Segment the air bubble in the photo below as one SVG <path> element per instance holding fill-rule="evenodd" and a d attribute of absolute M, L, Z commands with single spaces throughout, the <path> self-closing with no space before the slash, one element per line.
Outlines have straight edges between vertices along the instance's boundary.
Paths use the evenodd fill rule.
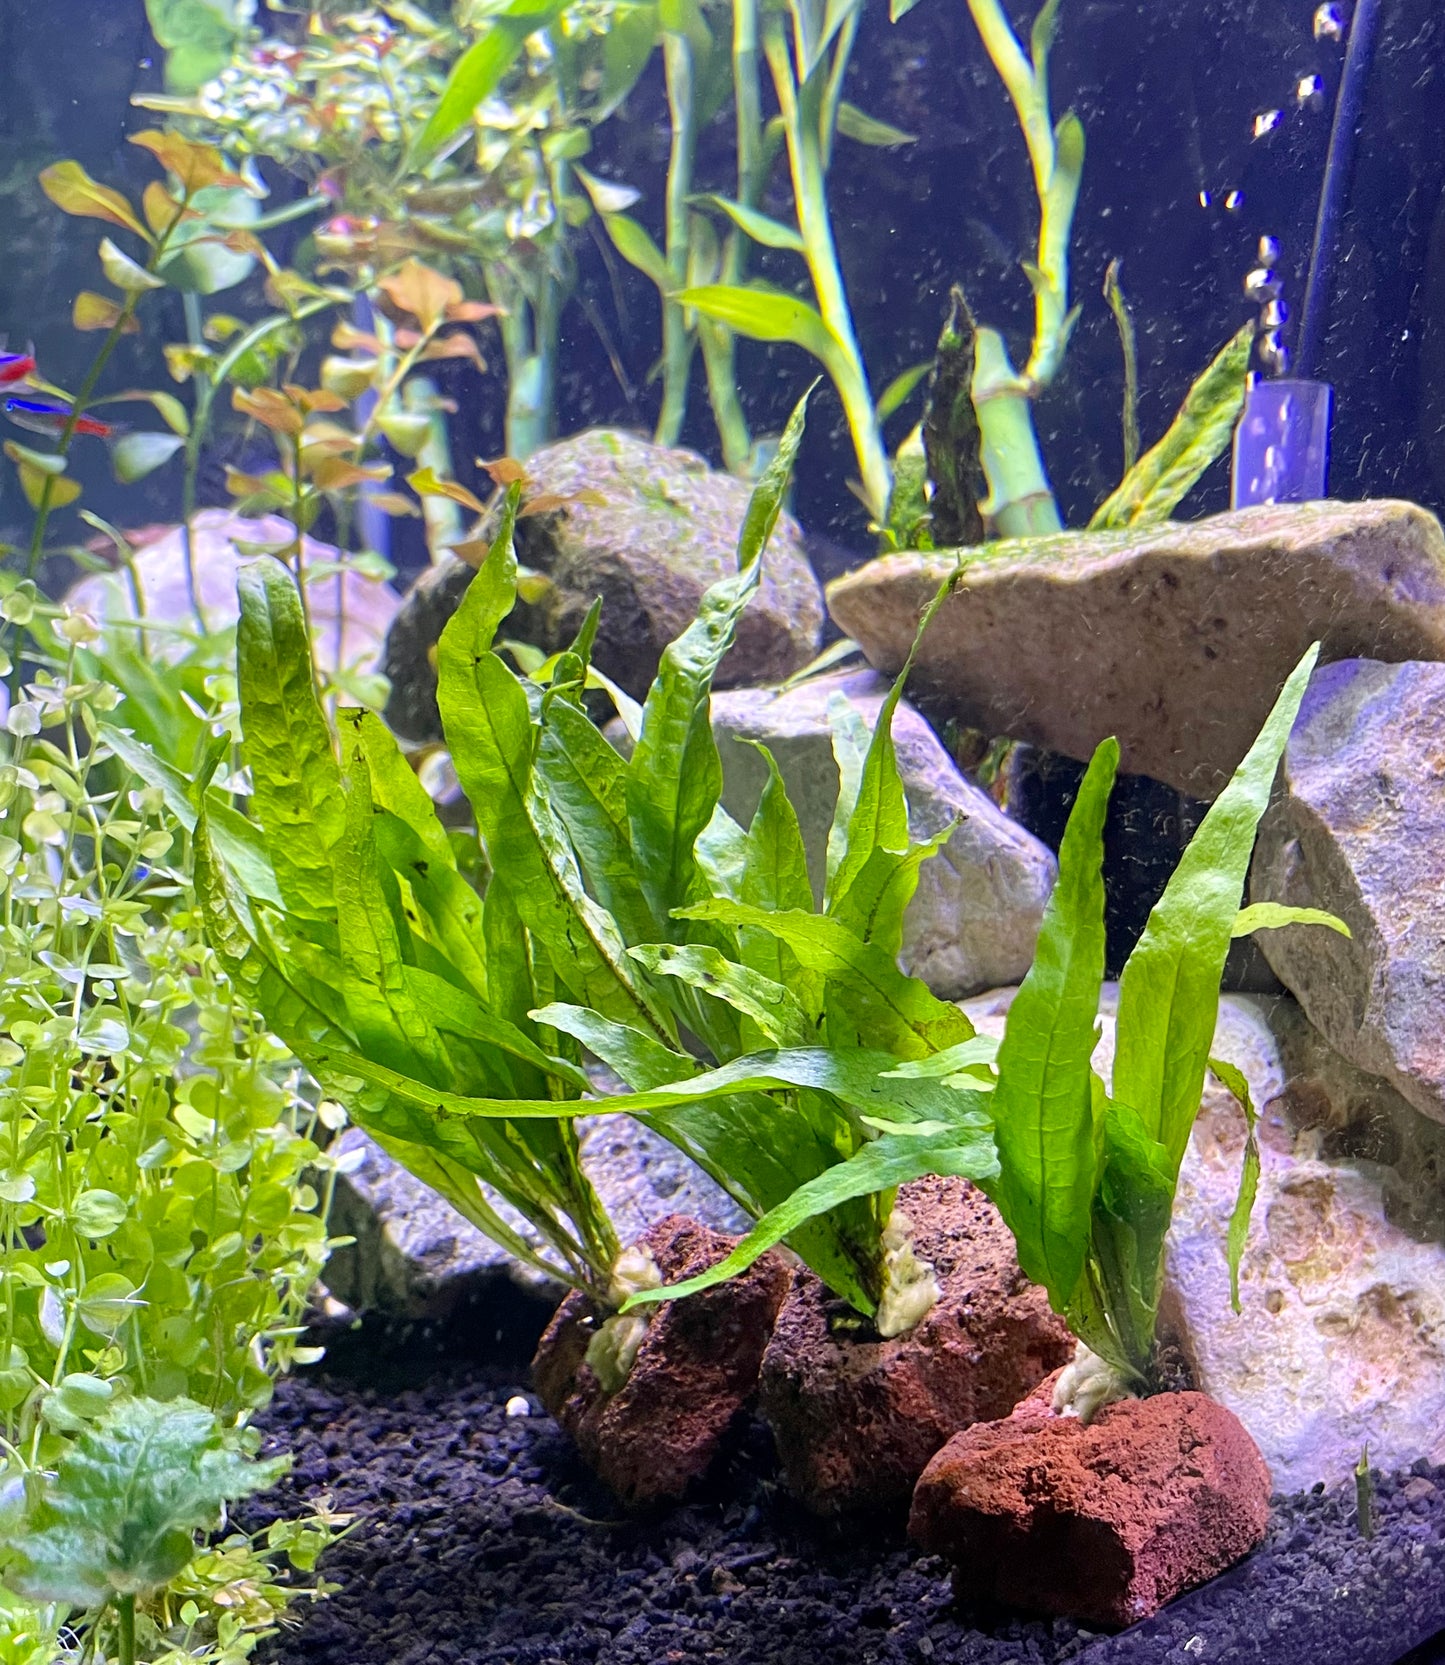
<path fill-rule="evenodd" d="M 1323 107 L 1325 100 L 1325 91 L 1323 78 L 1317 74 L 1310 74 L 1301 78 L 1297 84 L 1295 94 L 1296 103 L 1299 108 L 1311 111 L 1318 111 Z"/>
<path fill-rule="evenodd" d="M 1228 192 L 1223 199 L 1223 206 L 1228 213 L 1236 213 L 1244 207 L 1245 195 L 1243 191 L 1236 189 Z"/>
<path fill-rule="evenodd" d="M 1328 41 L 1337 42 L 1343 39 L 1346 27 L 1343 9 L 1340 5 L 1333 3 L 1326 3 L 1319 6 L 1314 14 L 1313 25 L 1314 40 L 1321 42 Z"/>
<path fill-rule="evenodd" d="M 1278 128 L 1283 119 L 1283 112 L 1277 108 L 1259 112 L 1254 118 L 1252 132 L 1256 140 L 1261 138 Z"/>

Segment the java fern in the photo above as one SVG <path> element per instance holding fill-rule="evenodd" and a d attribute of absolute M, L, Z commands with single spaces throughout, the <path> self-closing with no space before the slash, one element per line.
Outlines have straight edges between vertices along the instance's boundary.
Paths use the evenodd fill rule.
<path fill-rule="evenodd" d="M 1120 754 L 1113 738 L 1098 746 L 1072 810 L 1061 847 L 1058 879 L 1042 924 L 1034 962 L 1008 1012 L 987 1102 L 997 1154 L 996 1169 L 973 1173 L 1014 1234 L 1022 1271 L 1042 1286 L 1081 1344 L 1079 1356 L 1059 1384 L 1058 1405 L 1088 1416 L 1109 1398 L 1154 1387 L 1155 1333 L 1162 1289 L 1164 1249 L 1182 1162 L 1211 1068 L 1243 1105 L 1249 1129 L 1239 1197 L 1225 1236 L 1237 1310 L 1239 1265 L 1260 1165 L 1247 1084 L 1237 1067 L 1210 1057 L 1224 963 L 1233 937 L 1293 924 L 1324 925 L 1349 934 L 1340 920 L 1316 910 L 1240 903 L 1256 831 L 1319 650 L 1315 646 L 1297 664 L 1249 752 L 1206 815 L 1154 909 L 1120 979 L 1113 1078 L 1108 1084 L 1092 1067 L 1105 962 L 1103 824 Z M 635 1296 L 628 1306 L 687 1294 L 735 1273 L 824 1198 L 817 1181 L 760 1224 L 725 1263 L 687 1282 Z M 954 1115 L 979 1103 L 977 1075 L 951 1073 L 981 1057 L 976 1042 L 892 1068 L 886 1080 L 932 1082 L 945 1099 L 956 1094 Z M 875 1118 L 890 1140 L 950 1151 L 946 1112 L 925 1126 Z M 873 1159 L 867 1148 L 829 1182 Z M 935 1172 L 959 1171 L 945 1160 Z"/>
<path fill-rule="evenodd" d="M 885 1238 L 897 1185 L 931 1171 L 986 1178 L 996 1172 L 984 1083 L 892 1077 L 898 1065 L 979 1047 L 967 1018 L 897 968 L 903 915 L 933 844 L 914 844 L 889 730 L 901 679 L 872 734 L 840 711 L 836 741 L 843 781 L 821 909 L 811 891 L 799 825 L 772 757 L 759 809 L 745 828 L 719 807 L 722 771 L 709 720 L 710 684 L 753 592 L 802 432 L 801 405 L 745 516 L 736 571 L 708 590 L 695 621 L 666 651 L 625 762 L 587 715 L 595 607 L 573 645 L 531 679 L 513 671 L 496 638 L 517 594 L 512 534 L 520 487 L 501 502 L 489 553 L 438 645 L 439 709 L 491 879 L 479 897 L 407 760 L 374 715 L 342 711 L 333 734 L 315 691 L 304 617 L 290 574 L 267 558 L 240 576 L 239 688 L 252 821 L 205 785 L 186 809 L 194 829 L 195 884 L 210 936 L 239 986 L 322 1085 L 387 1151 L 519 1258 L 613 1307 L 658 1278 L 627 1258 L 580 1162 L 575 1118 L 603 1109 L 628 1112 L 688 1155 L 847 1301 L 888 1329 L 905 1329 L 932 1300 L 932 1281 L 907 1251 L 903 1221 Z M 583 1067 L 590 1054 L 617 1074 L 628 1091 L 598 1103 Z"/>

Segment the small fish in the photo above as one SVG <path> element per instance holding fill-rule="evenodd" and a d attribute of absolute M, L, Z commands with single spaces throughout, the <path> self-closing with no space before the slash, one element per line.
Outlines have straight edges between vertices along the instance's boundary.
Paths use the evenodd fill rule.
<path fill-rule="evenodd" d="M 0 387 L 23 382 L 36 370 L 37 364 L 33 352 L 15 354 L 0 351 Z"/>
<path fill-rule="evenodd" d="M 64 431 L 70 419 L 70 407 L 59 401 L 37 400 L 9 397 L 4 401 L 4 412 L 13 423 L 30 431 L 58 438 Z M 73 432 L 105 439 L 111 438 L 117 431 L 116 426 L 82 415 L 75 424 Z"/>

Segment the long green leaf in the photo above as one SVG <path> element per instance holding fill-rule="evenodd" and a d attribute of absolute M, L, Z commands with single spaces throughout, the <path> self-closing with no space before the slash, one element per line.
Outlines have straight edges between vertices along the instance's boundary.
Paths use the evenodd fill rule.
<path fill-rule="evenodd" d="M 1089 1248 L 1091 1206 L 1097 1178 L 1091 1059 L 1097 1040 L 1097 1014 L 1105 964 L 1103 825 L 1119 759 L 1118 742 L 1108 739 L 1097 749 L 1071 811 L 1060 850 L 1058 878 L 1045 912 L 1032 965 L 1009 1010 L 997 1058 L 998 1079 L 992 1101 L 1001 1172 L 993 1196 L 1015 1238 L 1022 1271 L 1048 1291 L 1056 1310 L 1063 1311 L 1082 1274 Z"/>
<path fill-rule="evenodd" d="M 986 1181 L 997 1173 L 997 1159 L 986 1127 L 981 1125 L 966 1132 L 952 1131 L 927 1138 L 885 1134 L 863 1146 L 852 1158 L 829 1169 L 794 1192 L 786 1201 L 768 1212 L 725 1259 L 692 1278 L 630 1297 L 623 1311 L 699 1293 L 747 1270 L 762 1254 L 797 1231 L 802 1225 L 850 1200 L 888 1190 L 932 1174 Z M 871 1300 L 863 1310 L 871 1314 L 875 1307 Z"/>
<path fill-rule="evenodd" d="M 653 976 L 675 977 L 723 1000 L 754 1023 L 768 1044 L 780 1047 L 806 1046 L 813 1038 L 808 1018 L 786 987 L 744 966 L 734 963 L 712 946 L 659 944 L 637 947 L 629 951 Z"/>
<path fill-rule="evenodd" d="M 746 836 L 743 872 L 738 898 L 745 905 L 767 912 L 785 911 L 812 912 L 814 902 L 801 829 L 773 755 L 766 746 L 755 742 L 769 774 Z M 738 931 L 739 958 L 748 968 L 790 989 L 814 1024 L 821 1013 L 823 981 L 816 973 L 805 971 L 793 950 L 777 936 L 746 926 Z"/>
<path fill-rule="evenodd" d="M 1237 333 L 1192 386 L 1166 435 L 1131 468 L 1115 492 L 1102 504 L 1090 522 L 1090 531 L 1147 526 L 1165 521 L 1206 470 L 1228 447 L 1244 403 L 1247 370 L 1255 332 L 1251 323 Z"/>
<path fill-rule="evenodd" d="M 257 824 L 235 810 L 213 786 L 206 792 L 206 811 L 215 848 L 237 877 L 247 896 L 281 907 L 281 897 L 270 857 Z M 197 815 L 189 779 L 123 730 L 101 723 L 100 737 L 135 776 L 164 792 L 167 810 L 189 831 L 194 831 Z"/>
<path fill-rule="evenodd" d="M 1258 823 L 1268 804 L 1277 768 L 1320 651 L 1316 644 L 1292 672 L 1254 744 L 1187 847 L 1124 970 L 1120 986 L 1113 1096 L 1135 1109 L 1147 1134 L 1163 1145 L 1177 1174 L 1199 1104 L 1218 1011 L 1219 985 L 1238 911 Z"/>
<path fill-rule="evenodd" d="M 265 556 L 242 567 L 238 576 L 239 613 L 237 667 L 243 728 L 242 755 L 252 774 L 252 813 L 263 830 L 281 896 L 291 913 L 325 920 L 335 914 L 332 880 L 335 853 L 345 834 L 345 814 L 340 770 L 315 688 L 309 637 L 301 600 L 292 577 L 279 561 Z"/>
<path fill-rule="evenodd" d="M 803 239 L 796 229 L 772 219 L 756 210 L 716 194 L 704 194 L 692 200 L 719 210 L 759 245 L 781 250 L 800 253 L 804 251 Z"/>
<path fill-rule="evenodd" d="M 678 911 L 681 917 L 755 928 L 778 938 L 794 951 L 803 966 L 829 980 L 828 1039 L 836 1046 L 867 1045 L 888 1047 L 899 1061 L 920 1057 L 973 1038 L 973 1028 L 959 1008 L 937 999 L 921 981 L 903 975 L 893 957 L 874 944 L 864 944 L 836 920 L 797 911 L 770 912 L 720 898 Z"/>
<path fill-rule="evenodd" d="M 1261 1162 L 1257 1133 L 1258 1118 L 1247 1077 L 1237 1066 L 1227 1061 L 1211 1057 L 1208 1066 L 1240 1105 L 1246 1124 L 1246 1141 L 1239 1189 L 1228 1225 L 1226 1247 L 1230 1276 L 1232 1309 L 1237 1315 L 1241 1310 L 1239 1274 L 1251 1216 L 1257 1193 Z"/>
<path fill-rule="evenodd" d="M 471 123 L 476 108 L 493 94 L 519 57 L 528 37 L 552 26 L 565 8 L 565 0 L 514 0 L 454 64 L 437 105 L 414 146 L 413 159 L 419 164 L 429 160 Z"/>
<path fill-rule="evenodd" d="M 665 256 L 650 235 L 638 221 L 620 212 L 601 215 L 603 225 L 618 254 L 647 277 L 665 294 L 671 289 L 674 279 Z"/>
<path fill-rule="evenodd" d="M 662 1022 L 631 976 L 616 922 L 586 894 L 574 857 L 553 810 L 534 776 L 535 732 L 526 688 L 490 649 L 495 630 L 510 603 L 515 583 L 508 514 L 490 553 L 442 635 L 438 647 L 438 705 L 458 776 L 471 804 L 495 874 L 501 875 L 507 898 L 571 998 L 624 1022 L 639 1021 L 663 1035 Z"/>
<path fill-rule="evenodd" d="M 784 292 L 760 287 L 713 284 L 685 288 L 671 296 L 679 305 L 690 307 L 748 339 L 795 344 L 826 365 L 835 365 L 840 357 L 837 342 L 821 315 L 805 302 Z"/>
<path fill-rule="evenodd" d="M 709 704 L 713 678 L 734 637 L 738 621 L 760 582 L 763 552 L 777 518 L 803 432 L 806 397 L 793 412 L 774 458 L 753 493 L 740 535 L 738 572 L 714 584 L 703 597 L 696 621 L 666 649 L 644 708 L 643 729 L 627 769 L 626 796 L 634 859 L 645 894 L 656 918 L 666 922 L 673 910 L 694 898 L 696 873 L 695 842 L 712 817 L 721 792 L 722 770 L 710 721 Z"/>
<path fill-rule="evenodd" d="M 1349 926 L 1340 918 L 1323 910 L 1268 902 L 1251 904 L 1240 909 L 1232 928 L 1232 936 L 1238 938 L 1250 935 L 1260 930 L 1281 928 L 1292 925 L 1314 925 L 1326 927 L 1348 938 L 1353 936 Z"/>
<path fill-rule="evenodd" d="M 648 1090 L 585 1101 L 529 1100 L 496 1101 L 435 1089 L 360 1054 L 337 1050 L 317 1059 L 332 1077 L 350 1076 L 385 1087 L 403 1101 L 430 1108 L 438 1117 L 529 1120 L 594 1114 L 600 1109 L 647 1117 L 712 1098 L 793 1088 L 824 1091 L 868 1114 L 898 1121 L 936 1119 L 965 1132 L 987 1125 L 987 1094 L 961 1091 L 939 1082 L 898 1080 L 885 1075 L 895 1061 L 890 1054 L 865 1048 L 811 1048 L 771 1049 L 738 1058 L 721 1067 Z"/>

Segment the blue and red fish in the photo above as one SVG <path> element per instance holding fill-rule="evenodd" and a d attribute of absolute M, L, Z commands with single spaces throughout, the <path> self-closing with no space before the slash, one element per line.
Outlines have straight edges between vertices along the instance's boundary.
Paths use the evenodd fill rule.
<path fill-rule="evenodd" d="M 25 382 L 35 372 L 37 365 L 33 351 L 23 353 L 0 352 L 0 386 L 10 386 Z"/>
<path fill-rule="evenodd" d="M 5 399 L 3 409 L 10 421 L 27 430 L 58 439 L 71 421 L 71 406 L 58 400 L 11 396 Z M 74 424 L 73 433 L 109 439 L 118 432 L 117 426 L 83 415 Z"/>

